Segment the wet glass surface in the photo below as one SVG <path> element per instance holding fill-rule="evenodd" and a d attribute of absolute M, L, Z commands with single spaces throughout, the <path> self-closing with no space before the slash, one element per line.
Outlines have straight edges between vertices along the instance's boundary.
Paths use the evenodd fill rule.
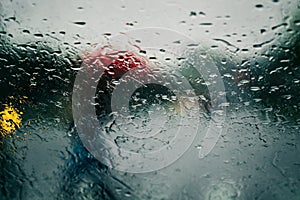
<path fill-rule="evenodd" d="M 225 2 L 220 0 L 192 2 L 162 1 L 65 1 L 5 0 L 0 3 L 0 199 L 223 199 L 300 199 L 300 158 L 299 154 L 300 94 L 300 3 L 296 0 L 241 1 L 233 0 Z"/>

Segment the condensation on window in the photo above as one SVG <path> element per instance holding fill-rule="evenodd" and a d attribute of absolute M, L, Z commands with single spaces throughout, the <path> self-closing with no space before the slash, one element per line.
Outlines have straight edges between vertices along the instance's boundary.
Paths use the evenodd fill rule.
<path fill-rule="evenodd" d="M 0 3 L 0 199 L 185 199 L 261 199 L 300 199 L 299 156 L 300 92 L 300 3 L 296 0 L 276 0 L 258 1 L 237 0 L 187 1 L 88 1 L 5 0 Z"/>

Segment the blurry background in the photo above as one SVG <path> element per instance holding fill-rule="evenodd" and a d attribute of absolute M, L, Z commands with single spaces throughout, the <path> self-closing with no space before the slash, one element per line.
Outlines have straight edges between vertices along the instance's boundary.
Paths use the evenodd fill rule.
<path fill-rule="evenodd" d="M 12 1 L 5 0 L 0 2 L 0 100 L 2 105 L 12 103 L 15 107 L 24 112 L 22 126 L 12 138 L 6 137 L 1 139 L 0 156 L 0 199 L 243 199 L 299 199 L 300 176 L 299 147 L 299 119 L 300 45 L 299 41 L 300 13 L 300 4 L 298 0 L 237 1 L 187 1 L 180 3 L 176 1 L 83 1 L 79 0 L 71 1 L 22 0 Z M 173 165 L 153 173 L 141 174 L 133 174 L 123 173 L 108 169 L 96 160 L 83 147 L 72 124 L 71 99 L 72 84 L 76 71 L 80 65 L 79 56 L 93 45 L 101 42 L 121 32 L 146 27 L 160 27 L 175 30 L 190 37 L 206 48 L 208 53 L 215 59 L 223 78 L 228 98 L 227 133 L 221 137 L 213 151 L 204 159 L 198 159 L 197 153 L 201 147 L 200 141 L 196 141 L 189 151 Z"/>

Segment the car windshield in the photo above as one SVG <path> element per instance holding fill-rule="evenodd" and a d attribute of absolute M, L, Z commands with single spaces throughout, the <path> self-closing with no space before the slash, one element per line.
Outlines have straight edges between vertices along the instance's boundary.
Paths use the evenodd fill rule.
<path fill-rule="evenodd" d="M 51 0 L 1 0 L 0 6 L 0 199 L 204 199 L 211 200 L 246 199 L 275 200 L 300 199 L 300 139 L 299 135 L 300 115 L 300 5 L 299 0 L 287 0 L 249 1 L 245 0 L 177 1 L 103 1 L 95 0 L 83 1 Z"/>

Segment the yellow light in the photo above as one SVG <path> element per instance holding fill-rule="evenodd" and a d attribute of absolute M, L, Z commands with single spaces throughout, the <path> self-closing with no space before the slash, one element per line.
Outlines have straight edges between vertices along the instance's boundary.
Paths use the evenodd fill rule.
<path fill-rule="evenodd" d="M 24 113 L 20 112 L 10 104 L 11 105 L 4 104 L 5 108 L 4 110 L 0 112 L 0 136 L 4 137 L 10 134 L 14 134 L 15 133 L 17 128 L 20 128 L 22 119 L 21 116 Z"/>

